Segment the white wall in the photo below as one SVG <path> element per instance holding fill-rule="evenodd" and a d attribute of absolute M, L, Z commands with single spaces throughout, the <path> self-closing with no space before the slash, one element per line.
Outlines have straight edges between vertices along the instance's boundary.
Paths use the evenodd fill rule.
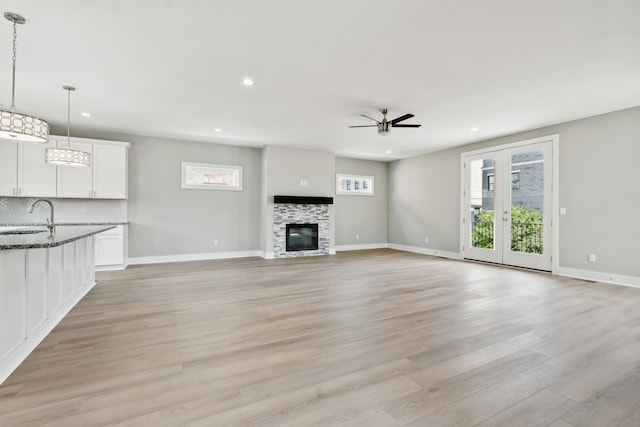
<path fill-rule="evenodd" d="M 388 206 L 387 187 L 387 175 L 388 163 L 384 162 L 336 157 L 335 162 L 335 173 L 374 176 L 374 196 L 356 195 L 345 195 L 337 194 L 334 201 L 336 218 L 336 241 L 337 251 L 342 247 L 377 246 L 381 247 L 387 244 L 387 210 Z M 355 239 L 357 234 L 360 239 Z"/>
<path fill-rule="evenodd" d="M 558 265 L 570 274 L 593 272 L 592 277 L 606 280 L 613 277 L 612 282 L 640 278 L 640 247 L 637 242 L 640 235 L 640 222 L 637 218 L 640 211 L 640 199 L 637 186 L 640 181 L 640 107 L 629 109 L 534 130 L 439 152 L 393 162 L 389 167 L 389 243 L 454 252 L 460 251 L 459 221 L 460 211 L 460 153 L 486 147 L 510 143 L 558 133 L 560 138 L 559 207 L 567 208 L 567 216 L 560 216 Z M 597 263 L 589 263 L 586 256 L 591 253 L 597 255 Z M 429 244 L 424 244 L 424 236 L 430 236 Z M 619 280 L 615 276 L 626 276 Z"/>

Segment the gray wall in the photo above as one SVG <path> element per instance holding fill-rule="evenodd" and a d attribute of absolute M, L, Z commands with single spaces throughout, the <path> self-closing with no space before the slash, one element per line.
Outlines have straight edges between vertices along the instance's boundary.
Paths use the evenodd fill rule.
<path fill-rule="evenodd" d="M 640 207 L 637 185 L 640 180 L 640 107 L 561 124 L 394 162 L 389 167 L 389 243 L 424 247 L 459 253 L 460 179 L 460 153 L 487 147 L 500 145 L 553 134 L 560 134 L 559 207 L 567 208 L 567 216 L 560 216 L 559 235 L 559 263 L 562 267 L 640 277 L 640 252 L 637 241 L 640 234 L 640 222 L 637 218 Z M 587 256 L 591 253 L 597 255 L 597 263 L 587 263 Z M 424 243 L 424 236 L 430 237 L 429 243 Z"/>
<path fill-rule="evenodd" d="M 374 176 L 374 196 L 348 195 L 335 195 L 336 246 L 347 245 L 387 244 L 387 209 L 388 205 L 387 174 L 388 164 L 384 162 L 335 157 L 335 173 Z M 355 239 L 358 234 L 360 239 Z"/>
<path fill-rule="evenodd" d="M 335 154 L 327 151 L 320 151 L 274 146 L 268 146 L 262 149 L 262 160 L 263 194 L 261 199 L 262 223 L 262 252 L 273 252 L 273 195 L 310 196 L 316 196 L 331 197 L 335 195 Z M 330 229 L 331 248 L 335 246 L 335 215 L 333 205 L 329 210 L 332 218 Z M 301 185 L 301 181 L 306 181 L 306 185 Z"/>
<path fill-rule="evenodd" d="M 259 247 L 260 237 L 260 149 L 145 137 L 130 137 L 125 140 L 132 143 L 129 156 L 129 257 L 138 257 L 255 250 Z M 243 191 L 198 190 L 181 188 L 181 161 L 243 166 Z M 214 246 L 214 240 L 218 240 L 218 247 Z"/>

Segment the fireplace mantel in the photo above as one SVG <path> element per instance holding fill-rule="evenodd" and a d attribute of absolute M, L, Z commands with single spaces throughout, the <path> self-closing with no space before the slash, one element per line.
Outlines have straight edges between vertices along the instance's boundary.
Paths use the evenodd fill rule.
<path fill-rule="evenodd" d="M 333 197 L 304 196 L 297 196 L 276 195 L 274 198 L 274 204 L 317 204 L 321 205 L 326 204 L 328 205 L 333 204 Z"/>

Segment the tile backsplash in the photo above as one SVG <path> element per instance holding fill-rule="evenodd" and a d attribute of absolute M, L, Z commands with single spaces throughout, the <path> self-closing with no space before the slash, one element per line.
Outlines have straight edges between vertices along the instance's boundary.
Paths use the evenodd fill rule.
<path fill-rule="evenodd" d="M 67 199 L 51 198 L 55 209 L 55 223 L 127 222 L 127 200 Z M 32 214 L 28 213 L 28 208 L 36 198 L 0 197 L 0 224 L 44 223 L 49 215 L 49 206 L 45 203 L 39 203 Z"/>

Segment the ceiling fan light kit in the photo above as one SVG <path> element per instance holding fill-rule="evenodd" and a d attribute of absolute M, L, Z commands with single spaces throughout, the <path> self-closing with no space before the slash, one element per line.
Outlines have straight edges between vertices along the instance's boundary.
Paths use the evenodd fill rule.
<path fill-rule="evenodd" d="M 15 112 L 15 85 L 16 63 L 17 25 L 26 23 L 24 18 L 17 14 L 9 12 L 4 13 L 5 18 L 13 23 L 12 80 L 12 96 L 10 110 L 8 111 L 0 110 L 0 138 L 14 141 L 25 142 L 32 142 L 47 143 L 49 134 L 49 124 L 44 120 L 24 114 Z"/>
<path fill-rule="evenodd" d="M 421 126 L 420 124 L 400 124 L 400 122 L 404 121 L 413 117 L 413 114 L 407 114 L 403 115 L 389 121 L 387 118 L 388 109 L 382 109 L 383 119 L 380 121 L 366 115 L 362 115 L 360 116 L 370 120 L 376 122 L 376 124 L 368 125 L 360 125 L 350 126 L 350 128 L 369 127 L 377 127 L 378 133 L 379 135 L 384 136 L 388 135 L 390 132 L 392 127 L 417 128 Z"/>

